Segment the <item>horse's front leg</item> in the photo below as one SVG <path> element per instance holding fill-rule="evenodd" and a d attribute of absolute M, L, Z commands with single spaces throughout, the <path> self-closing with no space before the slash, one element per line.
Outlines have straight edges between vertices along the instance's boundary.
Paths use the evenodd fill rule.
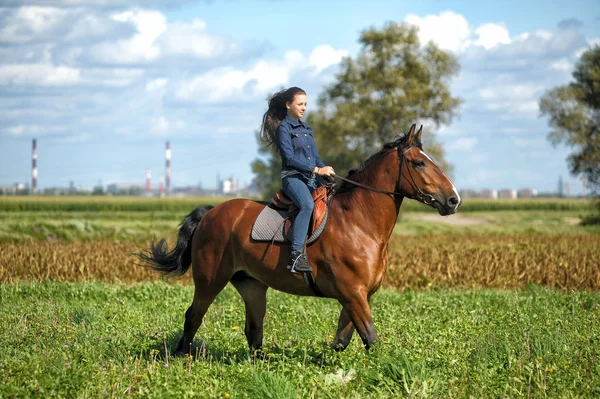
<path fill-rule="evenodd" d="M 353 324 L 367 349 L 369 349 L 378 338 L 372 317 L 367 294 L 362 290 L 357 290 L 341 302 L 345 312 L 348 314 Z M 343 317 L 343 311 L 340 320 L 340 327 Z M 351 329 L 348 339 L 348 344 L 351 337 Z M 340 330 L 338 330 L 339 335 Z"/>
<path fill-rule="evenodd" d="M 344 351 L 349 344 L 352 338 L 355 328 L 353 323 L 347 310 L 343 308 L 340 315 L 339 319 L 337 332 L 332 343 L 331 344 L 331 348 L 340 351 Z"/>

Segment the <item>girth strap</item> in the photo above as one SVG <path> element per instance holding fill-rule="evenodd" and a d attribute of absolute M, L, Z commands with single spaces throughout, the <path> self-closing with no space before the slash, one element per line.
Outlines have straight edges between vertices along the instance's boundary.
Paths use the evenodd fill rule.
<path fill-rule="evenodd" d="M 319 297 L 325 297 L 321 290 L 318 287 L 315 282 L 312 272 L 305 272 L 301 274 L 306 283 L 312 290 L 318 298 Z"/>

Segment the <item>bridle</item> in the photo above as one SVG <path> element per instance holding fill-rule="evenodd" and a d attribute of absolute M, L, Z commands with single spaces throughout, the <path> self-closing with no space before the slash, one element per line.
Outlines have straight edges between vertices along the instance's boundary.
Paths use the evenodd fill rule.
<path fill-rule="evenodd" d="M 407 163 L 406 168 L 409 173 L 410 178 L 409 182 L 416 193 L 416 195 L 407 195 L 401 192 L 391 191 L 374 188 L 350 179 L 336 175 L 337 178 L 354 185 L 371 191 L 384 194 L 404 196 L 413 199 L 417 200 L 427 205 L 433 204 L 436 200 L 432 195 L 423 193 L 416 183 L 410 168 Z M 400 174 L 397 186 L 401 188 L 402 186 L 402 171 L 405 164 L 406 157 L 406 153 L 416 146 L 411 146 L 403 151 L 398 145 L 397 150 L 401 160 L 400 169 L 399 174 Z"/>

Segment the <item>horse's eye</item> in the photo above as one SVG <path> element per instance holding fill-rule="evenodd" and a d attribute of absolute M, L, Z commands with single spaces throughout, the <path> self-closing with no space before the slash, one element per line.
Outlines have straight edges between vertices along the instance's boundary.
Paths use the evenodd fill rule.
<path fill-rule="evenodd" d="M 412 162 L 414 167 L 423 167 L 425 166 L 425 162 L 423 161 L 414 161 Z"/>

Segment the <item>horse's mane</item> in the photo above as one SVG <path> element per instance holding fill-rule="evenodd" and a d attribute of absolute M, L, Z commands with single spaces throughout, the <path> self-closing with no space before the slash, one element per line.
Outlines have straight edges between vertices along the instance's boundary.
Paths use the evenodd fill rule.
<path fill-rule="evenodd" d="M 384 144 L 382 149 L 368 158 L 368 159 L 362 162 L 357 168 L 351 169 L 345 177 L 352 180 L 356 180 L 372 163 L 386 154 L 392 149 L 397 147 L 406 148 L 406 141 L 408 138 L 408 133 L 403 133 L 390 142 Z M 341 193 L 355 187 L 354 185 L 342 181 L 335 193 Z M 415 137 L 412 145 L 422 149 L 422 143 Z"/>

